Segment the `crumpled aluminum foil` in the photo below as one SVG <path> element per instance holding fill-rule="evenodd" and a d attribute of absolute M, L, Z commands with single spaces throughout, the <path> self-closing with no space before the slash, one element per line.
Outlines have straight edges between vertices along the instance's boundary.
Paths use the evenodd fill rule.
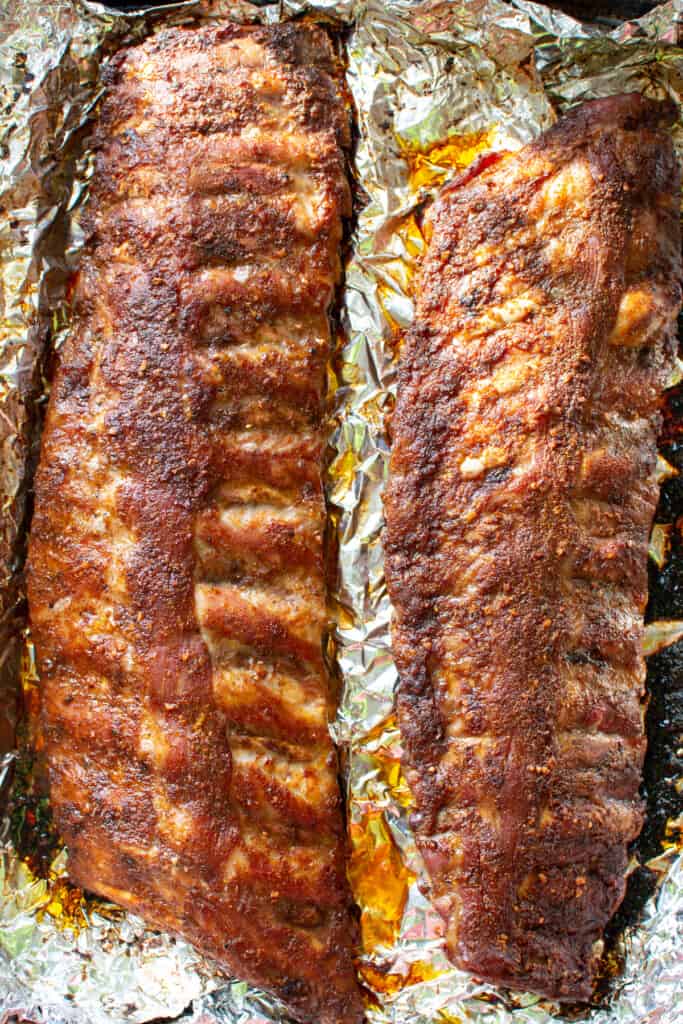
<path fill-rule="evenodd" d="M 333 602 L 338 663 L 345 685 L 334 734 L 346 752 L 352 882 L 362 916 L 363 947 L 358 967 L 370 995 L 367 1014 L 371 1024 L 475 1021 L 484 1024 L 551 1024 L 559 1010 L 535 996 L 513 996 L 480 984 L 451 966 L 442 952 L 442 921 L 418 889 L 422 867 L 408 823 L 411 797 L 400 767 L 400 737 L 391 708 L 396 674 L 390 647 L 390 608 L 383 575 L 381 494 L 387 471 L 385 416 L 392 409 L 400 336 L 412 318 L 411 285 L 424 245 L 415 214 L 447 180 L 485 149 L 517 148 L 551 124 L 560 110 L 583 99 L 632 89 L 683 98 L 682 0 L 666 3 L 645 18 L 613 28 L 586 26 L 528 0 L 342 0 L 281 0 L 277 3 L 192 0 L 155 11 L 123 15 L 86 0 L 4 0 L 0 33 L 0 202 L 8 217 L 0 222 L 0 418 L 2 502 L 0 640 L 8 640 L 0 667 L 0 705 L 11 712 L 0 723 L 0 795 L 10 788 L 15 757 L 11 741 L 21 605 L 20 567 L 26 502 L 47 353 L 65 330 L 64 287 L 80 246 L 76 214 L 88 192 L 87 121 L 100 92 L 98 65 L 117 47 L 146 34 L 157 24 L 223 16 L 270 21 L 310 12 L 344 21 L 348 80 L 360 132 L 353 171 L 364 203 L 357 217 L 342 300 L 343 339 L 335 367 L 340 384 L 330 428 L 329 502 L 339 545 L 339 580 Z M 256 1024 L 284 1019 L 274 999 L 222 975 L 185 943 L 146 930 L 139 920 L 75 892 L 64 883 L 65 852 L 58 854 L 48 879 L 37 878 L 14 851 L 7 816 L 0 823 L 0 1022 L 13 1014 L 48 1024 L 115 1024 L 177 1017 L 193 1024 Z M 683 861 L 671 834 L 650 869 L 662 880 L 637 921 L 620 937 L 617 952 L 626 961 L 606 1003 L 579 1014 L 594 1024 L 679 1024 L 683 1017 L 683 959 L 679 953 L 683 909 Z M 682 622 L 666 619 L 648 626 L 647 647 L 651 653 L 682 638 Z M 654 562 L 665 565 L 670 528 L 660 524 L 650 547 Z M 673 130 L 679 155 L 683 157 L 683 124 Z M 29 645 L 23 680 L 33 681 Z M 662 480 L 676 472 L 661 460 Z"/>

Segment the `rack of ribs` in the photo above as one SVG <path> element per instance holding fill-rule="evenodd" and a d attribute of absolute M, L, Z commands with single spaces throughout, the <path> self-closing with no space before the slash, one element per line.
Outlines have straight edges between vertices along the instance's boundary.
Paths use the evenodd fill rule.
<path fill-rule="evenodd" d="M 655 472 L 661 395 L 674 362 L 676 316 L 680 307 L 679 173 L 665 124 L 670 110 L 635 94 L 584 104 L 519 153 L 488 157 L 444 190 L 433 209 L 414 322 L 402 350 L 386 509 L 386 574 L 395 611 L 394 646 L 400 678 L 397 707 L 416 809 L 414 822 L 434 902 L 445 919 L 447 947 L 455 962 L 483 979 L 569 1001 L 589 998 L 605 925 L 623 898 L 629 845 L 643 824 L 639 787 L 645 746 L 643 620 L 646 601 L 648 536 L 659 492 Z"/>
<path fill-rule="evenodd" d="M 340 273 L 340 242 L 351 199 L 344 164 L 350 129 L 331 42 L 322 30 L 309 26 L 245 27 L 223 24 L 164 31 L 111 60 L 96 133 L 96 159 L 86 219 L 86 247 L 74 289 L 74 328 L 63 349 L 50 400 L 37 482 L 28 571 L 30 612 L 41 677 L 42 712 L 52 803 L 74 882 L 138 913 L 153 925 L 185 937 L 230 971 L 278 995 L 298 1019 L 332 1023 L 360 1021 L 362 1012 L 352 959 L 356 928 L 345 872 L 345 833 L 335 754 L 327 726 L 335 700 L 322 656 L 326 614 L 321 467 L 327 365 L 331 336 L 328 314 Z"/>

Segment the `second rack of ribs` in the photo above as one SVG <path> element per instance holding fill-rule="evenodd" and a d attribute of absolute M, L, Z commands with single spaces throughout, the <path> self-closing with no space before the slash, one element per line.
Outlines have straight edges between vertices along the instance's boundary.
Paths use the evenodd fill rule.
<path fill-rule="evenodd" d="M 642 633 L 647 589 L 648 535 L 657 500 L 656 443 L 661 393 L 674 361 L 676 315 L 680 305 L 679 177 L 669 136 L 657 124 L 668 112 L 634 94 L 585 105 L 517 154 L 487 158 L 441 195 L 432 214 L 433 233 L 422 271 L 416 318 L 402 351 L 386 511 L 387 580 L 396 612 L 394 648 L 400 675 L 398 710 L 410 782 L 417 799 L 416 832 L 431 880 L 434 901 L 446 920 L 449 947 L 458 964 L 489 980 L 569 1000 L 589 997 L 602 930 L 623 897 L 628 845 L 641 828 L 640 773 L 644 749 Z"/>

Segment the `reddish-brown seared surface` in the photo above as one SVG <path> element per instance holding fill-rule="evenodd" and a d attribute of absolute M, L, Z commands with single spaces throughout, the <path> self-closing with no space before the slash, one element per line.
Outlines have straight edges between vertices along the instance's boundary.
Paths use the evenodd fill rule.
<path fill-rule="evenodd" d="M 584 105 L 523 151 L 480 167 L 442 194 L 432 215 L 433 234 L 423 268 L 416 317 L 402 355 L 386 511 L 387 577 L 395 609 L 394 646 L 401 679 L 397 699 L 409 778 L 417 802 L 416 828 L 436 904 L 446 920 L 448 948 L 457 964 L 488 980 L 566 1000 L 587 999 L 603 928 L 623 897 L 628 844 L 641 828 L 640 774 L 644 750 L 642 643 L 648 536 L 658 494 L 655 471 L 660 398 L 674 358 L 675 320 L 680 304 L 679 176 L 668 134 L 657 126 L 667 111 L 632 94 Z"/>
<path fill-rule="evenodd" d="M 42 681 L 43 716 L 55 816 L 70 853 L 70 874 L 76 882 L 133 910 L 157 926 L 183 935 L 239 976 L 274 992 L 303 1020 L 347 1024 L 363 1017 L 352 959 L 356 930 L 345 873 L 345 838 L 335 752 L 327 729 L 333 700 L 321 653 L 326 617 L 322 543 L 324 507 L 321 485 L 322 422 L 330 332 L 327 314 L 340 273 L 339 246 L 349 199 L 344 153 L 350 133 L 329 38 L 313 27 L 248 28 L 225 26 L 163 32 L 113 60 L 98 127 L 97 158 L 86 225 L 89 237 L 76 288 L 76 326 L 61 355 L 45 429 L 30 547 L 29 597 Z"/>

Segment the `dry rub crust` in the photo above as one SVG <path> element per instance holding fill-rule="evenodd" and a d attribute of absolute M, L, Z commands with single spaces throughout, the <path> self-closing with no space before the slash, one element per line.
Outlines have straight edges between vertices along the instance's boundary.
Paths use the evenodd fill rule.
<path fill-rule="evenodd" d="M 642 644 L 648 536 L 658 494 L 655 471 L 660 399 L 675 352 L 675 319 L 680 306 L 679 175 L 668 133 L 659 127 L 669 112 L 634 94 L 583 105 L 518 154 L 486 160 L 442 194 L 433 211 L 431 240 L 423 268 L 416 317 L 402 354 L 386 510 L 386 572 L 395 609 L 394 648 L 401 678 L 397 701 L 409 779 L 417 804 L 415 824 L 436 904 L 447 922 L 447 942 L 455 962 L 487 980 L 568 1000 L 588 998 L 602 929 L 623 898 L 628 846 L 643 822 L 639 788 L 644 750 Z"/>
<path fill-rule="evenodd" d="M 227 25 L 165 31 L 117 56 L 110 66 L 97 134 L 97 158 L 86 225 L 88 240 L 75 291 L 76 326 L 63 351 L 47 416 L 30 545 L 29 598 L 42 682 L 43 717 L 55 818 L 70 851 L 70 874 L 76 882 L 133 910 L 154 925 L 181 934 L 237 975 L 279 995 L 298 1019 L 334 1024 L 360 1021 L 362 1011 L 352 958 L 356 929 L 345 873 L 345 837 L 335 752 L 327 729 L 333 701 L 321 651 L 326 618 L 322 541 L 324 506 L 321 484 L 322 421 L 330 331 L 327 314 L 340 273 L 339 248 L 349 197 L 344 154 L 350 131 L 329 38 L 315 27 L 248 28 Z"/>

